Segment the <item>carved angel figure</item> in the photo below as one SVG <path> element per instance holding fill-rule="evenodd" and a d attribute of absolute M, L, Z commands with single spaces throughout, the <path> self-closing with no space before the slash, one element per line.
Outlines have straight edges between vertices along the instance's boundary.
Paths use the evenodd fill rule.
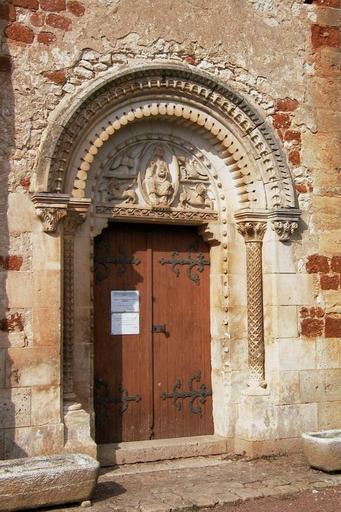
<path fill-rule="evenodd" d="M 179 200 L 181 205 L 185 208 L 190 207 L 188 206 L 199 208 L 208 208 L 213 209 L 213 201 L 209 198 L 207 194 L 207 190 L 204 184 L 198 183 L 194 188 L 184 187 L 183 191 L 180 194 Z"/>
<path fill-rule="evenodd" d="M 155 153 L 156 158 L 151 160 L 146 170 L 144 184 L 150 201 L 153 206 L 167 206 L 171 200 L 174 192 L 173 186 L 171 182 L 167 164 L 164 160 L 162 150 Z"/>

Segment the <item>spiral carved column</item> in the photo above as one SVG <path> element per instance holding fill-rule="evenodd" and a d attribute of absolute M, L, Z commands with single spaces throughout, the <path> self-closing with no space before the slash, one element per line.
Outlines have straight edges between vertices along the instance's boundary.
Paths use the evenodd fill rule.
<path fill-rule="evenodd" d="M 238 220 L 237 227 L 239 233 L 243 235 L 246 246 L 247 274 L 247 304 L 248 326 L 248 355 L 249 387 L 254 388 L 266 388 L 264 364 L 265 362 L 264 337 L 263 295 L 262 254 L 262 244 L 263 238 L 266 228 L 266 220 Z"/>

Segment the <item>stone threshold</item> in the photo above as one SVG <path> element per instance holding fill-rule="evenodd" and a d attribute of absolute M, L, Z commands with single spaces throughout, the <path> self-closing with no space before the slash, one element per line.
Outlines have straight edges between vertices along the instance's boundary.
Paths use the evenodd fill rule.
<path fill-rule="evenodd" d="M 98 445 L 97 450 L 97 458 L 103 467 L 108 466 L 139 463 L 140 462 L 153 462 L 165 460 L 203 456 L 228 454 L 231 450 L 231 439 L 215 435 L 199 436 L 167 439 L 140 441 L 124 442 L 118 443 Z"/>

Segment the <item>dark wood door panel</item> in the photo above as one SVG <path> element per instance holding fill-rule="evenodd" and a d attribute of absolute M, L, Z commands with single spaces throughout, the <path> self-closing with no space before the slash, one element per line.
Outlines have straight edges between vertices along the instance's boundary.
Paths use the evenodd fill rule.
<path fill-rule="evenodd" d="M 190 227 L 119 224 L 113 223 L 96 239 L 95 258 L 95 390 L 96 436 L 97 443 L 103 443 L 208 434 L 213 432 L 211 386 L 209 300 L 209 248 L 197 234 L 195 228 Z M 110 329 L 110 294 L 111 290 L 138 290 L 140 295 L 140 335 L 112 335 Z"/>
<path fill-rule="evenodd" d="M 153 229 L 153 323 L 166 325 L 166 333 L 154 334 L 154 438 L 161 438 L 208 434 L 213 432 L 211 388 L 209 300 L 209 249 L 192 227 L 176 227 L 166 229 Z"/>
<path fill-rule="evenodd" d="M 95 249 L 95 293 L 94 298 L 95 320 L 95 397 L 96 431 L 98 442 L 103 443 L 149 439 L 152 421 L 151 370 L 150 329 L 151 317 L 149 276 L 151 256 L 147 244 L 146 232 L 142 229 L 134 229 L 133 234 L 127 225 L 112 224 L 105 230 L 97 241 Z M 111 335 L 111 317 L 110 296 L 111 290 L 138 290 L 140 297 L 140 335 Z"/>

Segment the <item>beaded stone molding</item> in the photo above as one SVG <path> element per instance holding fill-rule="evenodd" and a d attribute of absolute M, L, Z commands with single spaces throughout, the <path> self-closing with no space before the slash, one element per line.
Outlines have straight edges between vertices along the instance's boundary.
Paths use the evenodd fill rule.
<path fill-rule="evenodd" d="M 63 110 L 62 118 L 53 122 L 53 128 L 45 138 L 41 150 L 41 157 L 37 169 L 38 182 L 43 183 L 42 175 L 48 174 L 46 191 L 63 193 L 72 192 L 65 189 L 65 178 L 72 155 L 79 141 L 87 137 L 84 153 L 80 158 L 79 167 L 72 194 L 76 197 L 82 197 L 83 184 L 92 162 L 101 146 L 123 127 L 145 117 L 156 116 L 182 117 L 192 123 L 213 135 L 230 154 L 236 163 L 235 179 L 238 186 L 245 186 L 244 177 L 252 177 L 258 168 L 268 196 L 267 209 L 294 208 L 296 204 L 292 181 L 288 167 L 278 145 L 272 130 L 253 107 L 248 104 L 245 99 L 222 83 L 218 82 L 205 73 L 182 66 L 167 63 L 144 66 L 103 80 L 103 84 L 96 83 L 94 91 L 88 83 L 88 92 L 84 94 L 84 99 L 78 92 L 74 108 L 72 99 L 68 98 L 69 107 Z M 253 152 L 253 160 L 248 154 Z"/>

